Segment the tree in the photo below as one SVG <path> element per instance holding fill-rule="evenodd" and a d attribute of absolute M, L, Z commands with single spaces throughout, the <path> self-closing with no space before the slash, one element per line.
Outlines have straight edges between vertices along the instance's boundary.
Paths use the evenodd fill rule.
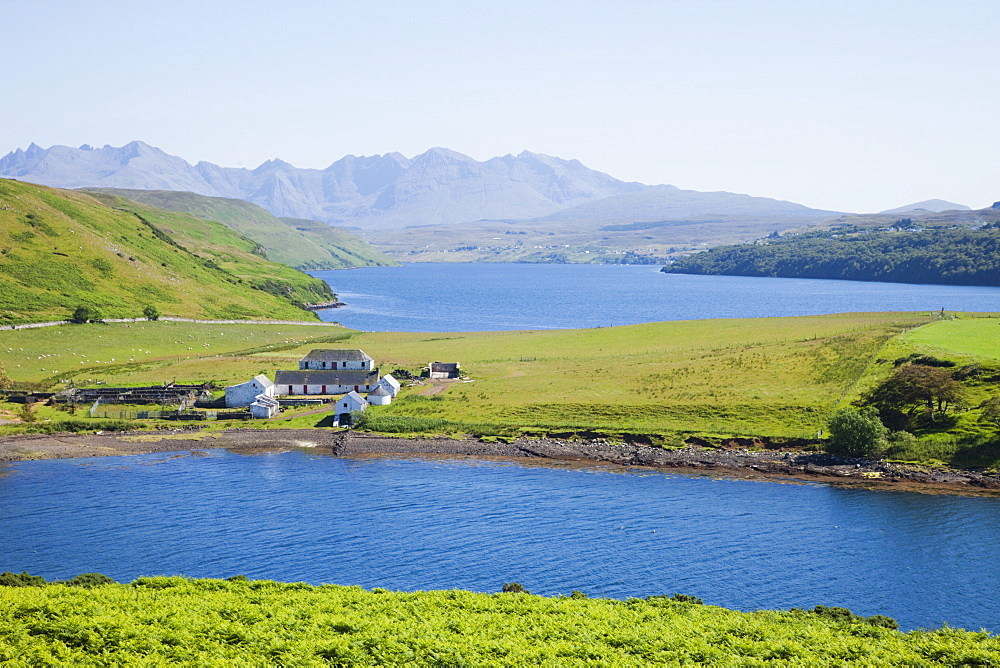
<path fill-rule="evenodd" d="M 981 410 L 980 421 L 1000 428 L 1000 395 L 993 395 L 980 406 Z"/>
<path fill-rule="evenodd" d="M 940 414 L 946 414 L 950 406 L 963 398 L 962 385 L 952 377 L 952 372 L 944 367 L 911 363 L 900 367 L 887 379 L 862 398 L 862 403 L 875 407 L 884 423 L 891 428 L 898 430 L 909 429 L 919 416 L 924 416 L 932 423 L 936 423 Z"/>
<path fill-rule="evenodd" d="M 75 309 L 70 321 L 77 324 L 84 324 L 88 322 L 95 322 L 101 320 L 101 314 L 96 308 L 89 306 L 80 306 Z"/>
<path fill-rule="evenodd" d="M 887 446 L 888 431 L 879 418 L 877 410 L 873 407 L 858 408 L 844 408 L 837 411 L 831 419 L 829 426 L 830 438 L 826 446 L 826 452 L 835 455 L 857 457 L 876 457 L 883 453 Z"/>
<path fill-rule="evenodd" d="M 158 320 L 161 315 L 160 311 L 156 306 L 152 305 L 147 305 L 143 311 L 143 315 L 150 321 L 154 321 Z"/>

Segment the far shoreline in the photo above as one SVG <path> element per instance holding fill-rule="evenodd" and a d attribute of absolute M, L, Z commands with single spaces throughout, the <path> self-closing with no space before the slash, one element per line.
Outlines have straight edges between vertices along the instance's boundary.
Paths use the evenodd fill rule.
<path fill-rule="evenodd" d="M 1000 496 L 1000 476 L 971 471 L 935 468 L 875 461 L 838 459 L 821 453 L 692 447 L 675 450 L 601 440 L 519 439 L 511 443 L 447 438 L 405 438 L 366 433 L 303 429 L 293 430 L 238 429 L 207 433 L 186 429 L 168 431 L 89 434 L 20 435 L 0 438 L 0 465 L 36 460 L 136 455 L 222 449 L 243 454 L 312 449 L 339 457 L 391 457 L 424 456 L 595 466 L 636 467 L 715 477 L 790 483 L 817 483 L 864 488 L 966 496 Z"/>

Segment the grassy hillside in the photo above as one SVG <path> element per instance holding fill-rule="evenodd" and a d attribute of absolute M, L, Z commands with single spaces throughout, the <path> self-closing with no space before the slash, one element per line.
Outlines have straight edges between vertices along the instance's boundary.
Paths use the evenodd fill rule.
<path fill-rule="evenodd" d="M 0 276 L 0 324 L 68 318 L 78 306 L 96 307 L 104 318 L 141 316 L 144 306 L 153 305 L 165 315 L 199 318 L 244 319 L 314 319 L 310 313 L 294 306 L 293 301 L 318 301 L 332 295 L 325 283 L 252 254 L 253 244 L 219 224 L 187 216 L 171 215 L 140 207 L 113 208 L 86 194 L 0 179 Z"/>
<path fill-rule="evenodd" d="M 88 192 L 116 195 L 150 206 L 169 211 L 189 213 L 199 217 L 221 223 L 259 244 L 270 260 L 303 270 L 322 270 L 369 266 L 388 266 L 396 263 L 353 234 L 342 228 L 335 228 L 320 222 L 277 218 L 261 207 L 241 200 L 205 196 L 187 192 L 132 190 L 122 189 L 88 189 Z"/>
<path fill-rule="evenodd" d="M 117 210 L 132 212 L 152 224 L 181 246 L 205 260 L 213 263 L 257 289 L 300 303 L 319 303 L 332 300 L 335 296 L 327 284 L 287 265 L 267 259 L 266 253 L 259 244 L 221 223 L 185 213 L 175 213 L 137 203 L 125 198 L 105 193 L 94 193 L 95 197 Z"/>
<path fill-rule="evenodd" d="M 181 663 L 187 665 L 673 665 L 677 664 L 748 665 L 993 665 L 1000 662 L 1000 640 L 988 634 L 952 629 L 900 633 L 887 617 L 862 619 L 842 609 L 739 612 L 665 596 L 626 600 L 590 599 L 581 596 L 549 598 L 522 593 L 483 594 L 464 591 L 392 592 L 380 589 L 256 581 L 195 580 L 159 577 L 141 578 L 128 585 L 107 584 L 90 587 L 66 585 L 0 587 L 0 661 L 9 666 L 98 664 L 103 665 Z"/>

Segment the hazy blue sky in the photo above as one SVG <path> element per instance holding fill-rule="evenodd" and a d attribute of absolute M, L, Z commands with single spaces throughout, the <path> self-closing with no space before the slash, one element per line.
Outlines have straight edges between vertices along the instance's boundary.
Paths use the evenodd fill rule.
<path fill-rule="evenodd" d="M 5 75 L 0 84 L 0 154 L 29 144 L 120 145 L 137 138 L 188 160 L 251 167 L 276 156 L 301 167 L 324 167 L 342 156 L 398 151 L 410 156 L 440 145 L 483 159 L 525 149 L 578 160 L 621 179 L 768 196 L 836 210 L 875 211 L 935 196 L 979 208 L 1000 199 L 1000 2 L 991 1 L 615 1 L 523 1 L 181 2 L 0 0 Z"/>

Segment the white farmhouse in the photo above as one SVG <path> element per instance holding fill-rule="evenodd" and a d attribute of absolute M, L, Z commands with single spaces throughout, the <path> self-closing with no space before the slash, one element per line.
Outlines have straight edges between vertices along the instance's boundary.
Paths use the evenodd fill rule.
<path fill-rule="evenodd" d="M 371 392 L 369 392 L 366 399 L 370 405 L 388 405 L 392 402 L 392 397 L 388 390 L 387 390 L 380 384 Z"/>
<path fill-rule="evenodd" d="M 225 402 L 227 408 L 240 407 L 244 407 L 248 406 L 255 401 L 258 395 L 263 395 L 269 397 L 275 397 L 275 384 L 270 381 L 265 375 L 261 374 L 247 382 L 227 387 L 225 390 Z"/>
<path fill-rule="evenodd" d="M 334 411 L 335 419 L 335 424 L 342 425 L 350 424 L 350 414 L 355 411 L 363 411 L 367 409 L 369 403 L 356 392 L 352 391 L 338 400 Z"/>
<path fill-rule="evenodd" d="M 347 370 L 370 371 L 375 368 L 373 359 L 361 350 L 357 349 L 314 349 L 299 361 L 299 370 Z"/>
<path fill-rule="evenodd" d="M 249 410 L 253 418 L 260 419 L 266 419 L 272 417 L 279 412 L 280 406 L 279 401 L 270 396 L 261 394 L 256 397 L 254 402 L 249 405 Z"/>
<path fill-rule="evenodd" d="M 401 387 L 400 383 L 390 374 L 387 374 L 379 380 L 378 385 L 384 389 L 389 393 L 390 397 L 395 398 Z"/>
<path fill-rule="evenodd" d="M 275 376 L 275 394 L 279 396 L 288 395 L 331 395 L 352 392 L 371 392 L 378 384 L 379 378 L 377 370 L 366 371 L 362 370 L 278 370 Z"/>

